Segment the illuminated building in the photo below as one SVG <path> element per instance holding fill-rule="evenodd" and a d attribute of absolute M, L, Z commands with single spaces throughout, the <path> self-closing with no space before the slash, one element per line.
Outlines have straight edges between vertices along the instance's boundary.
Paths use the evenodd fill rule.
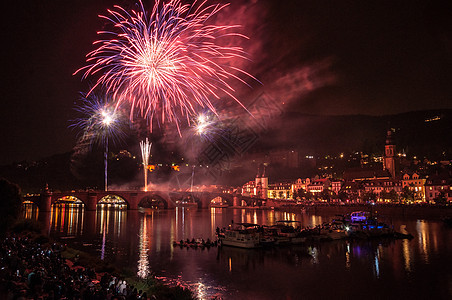
<path fill-rule="evenodd" d="M 417 202 L 425 202 L 425 185 L 426 179 L 420 177 L 416 172 L 411 175 L 407 173 L 403 175 L 402 184 L 402 188 L 408 187 L 410 190 L 414 191 L 414 200 Z"/>
<path fill-rule="evenodd" d="M 337 195 L 341 189 L 343 185 L 343 182 L 340 180 L 335 180 L 331 182 L 331 191 L 335 193 L 335 195 Z"/>
<path fill-rule="evenodd" d="M 270 184 L 268 186 L 268 193 L 267 191 L 268 198 L 277 199 L 291 199 L 293 198 L 292 187 L 292 183 L 290 182 L 280 182 L 276 183 Z"/>
<path fill-rule="evenodd" d="M 321 178 L 323 179 L 315 179 L 311 181 L 309 185 L 307 185 L 307 191 L 314 194 L 316 193 L 320 193 L 331 188 L 331 183 L 330 179 L 326 178 Z"/>
<path fill-rule="evenodd" d="M 400 180 L 386 179 L 375 179 L 373 180 L 363 181 L 363 185 L 365 192 L 369 193 L 370 192 L 375 194 L 379 197 L 381 197 L 381 193 L 384 192 L 389 193 L 393 190 L 399 196 L 402 192 L 402 184 Z"/>
<path fill-rule="evenodd" d="M 395 147 L 394 143 L 392 139 L 392 130 L 388 130 L 387 133 L 386 141 L 385 146 L 385 152 L 383 162 L 383 168 L 384 170 L 388 170 L 391 175 L 392 178 L 395 178 L 396 174 L 395 157 Z"/>
<path fill-rule="evenodd" d="M 255 187 L 254 196 L 261 199 L 265 199 L 267 198 L 268 186 L 268 178 L 265 174 L 265 168 L 264 166 L 264 170 L 261 176 L 259 173 L 259 170 L 258 173 L 255 179 Z"/>
<path fill-rule="evenodd" d="M 254 196 L 255 186 L 255 182 L 256 181 L 252 180 L 246 183 L 242 186 L 242 193 L 240 193 L 244 196 Z"/>
<path fill-rule="evenodd" d="M 444 201 L 449 201 L 452 193 L 451 188 L 451 178 L 446 175 L 434 175 L 429 177 L 426 181 L 425 186 L 425 198 L 428 203 L 436 203 L 436 200 L 441 196 L 445 198 Z"/>
<path fill-rule="evenodd" d="M 246 183 L 242 186 L 242 195 L 246 196 L 255 197 L 262 199 L 266 199 L 267 198 L 268 188 L 268 178 L 265 174 L 265 167 L 264 170 L 262 174 L 260 174 L 259 170 L 254 181 L 250 181 Z"/>
<path fill-rule="evenodd" d="M 291 193 L 293 194 L 301 189 L 305 190 L 306 192 L 307 188 L 307 185 L 311 184 L 310 183 L 310 178 L 307 178 L 304 180 L 300 178 L 299 178 L 292 184 L 291 189 Z"/>

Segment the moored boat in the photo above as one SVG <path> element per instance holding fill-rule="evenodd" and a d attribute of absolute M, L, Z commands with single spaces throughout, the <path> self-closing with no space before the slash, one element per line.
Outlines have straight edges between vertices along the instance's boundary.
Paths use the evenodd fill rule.
<path fill-rule="evenodd" d="M 260 232 L 258 231 L 259 225 L 255 224 L 247 223 L 237 223 L 230 228 L 226 229 L 223 234 L 219 236 L 219 241 L 221 245 L 238 247 L 243 248 L 256 248 L 260 246 Z"/>

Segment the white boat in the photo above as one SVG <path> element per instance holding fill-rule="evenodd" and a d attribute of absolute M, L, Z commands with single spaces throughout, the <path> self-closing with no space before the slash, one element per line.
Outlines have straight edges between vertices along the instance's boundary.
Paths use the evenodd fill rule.
<path fill-rule="evenodd" d="M 254 224 L 246 223 L 236 223 L 234 227 L 227 229 L 222 236 L 219 236 L 219 240 L 221 245 L 238 247 L 243 248 L 256 248 L 260 246 L 260 234 L 257 230 L 258 225 Z"/>
<path fill-rule="evenodd" d="M 176 202 L 176 206 L 178 207 L 182 207 L 193 208 L 198 207 L 198 204 L 196 202 L 192 202 L 185 200 L 177 200 Z"/>
<path fill-rule="evenodd" d="M 367 220 L 369 216 L 369 213 L 364 211 L 358 211 L 356 212 L 352 212 L 350 215 L 351 222 L 363 222 Z"/>

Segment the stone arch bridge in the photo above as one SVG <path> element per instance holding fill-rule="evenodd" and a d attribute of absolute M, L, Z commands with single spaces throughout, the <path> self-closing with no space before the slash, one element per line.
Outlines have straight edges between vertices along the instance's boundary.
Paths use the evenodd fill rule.
<path fill-rule="evenodd" d="M 123 199 L 128 209 L 135 210 L 144 205 L 147 200 L 150 199 L 157 201 L 165 208 L 176 208 L 176 201 L 190 198 L 197 203 L 198 208 L 208 208 L 212 200 L 219 196 L 230 206 L 254 206 L 263 204 L 262 199 L 244 197 L 239 194 L 233 194 L 214 192 L 179 192 L 157 191 L 80 191 L 52 192 L 46 191 L 39 195 L 25 197 L 25 199 L 36 204 L 41 211 L 50 211 L 52 204 L 64 198 L 70 197 L 82 202 L 85 206 L 86 210 L 96 210 L 98 202 L 108 196 L 114 196 Z"/>

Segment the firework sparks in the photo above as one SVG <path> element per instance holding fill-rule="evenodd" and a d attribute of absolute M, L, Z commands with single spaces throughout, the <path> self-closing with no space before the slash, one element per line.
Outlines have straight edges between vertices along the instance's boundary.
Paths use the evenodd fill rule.
<path fill-rule="evenodd" d="M 140 142 L 140 146 L 141 150 L 143 167 L 144 173 L 144 191 L 148 191 L 147 182 L 147 174 L 149 162 L 150 155 L 151 151 L 152 143 L 149 142 L 148 138 L 146 138 L 146 140 Z"/>
<path fill-rule="evenodd" d="M 81 99 L 82 103 L 81 105 L 76 107 L 76 110 L 82 114 L 82 117 L 72 121 L 71 127 L 77 127 L 82 129 L 83 131 L 80 141 L 86 141 L 90 144 L 99 143 L 97 144 L 105 145 L 110 138 L 115 143 L 123 139 L 125 135 L 125 129 L 126 119 L 108 100 L 106 96 L 102 96 L 92 93 L 88 96 L 83 94 Z"/>
<path fill-rule="evenodd" d="M 247 84 L 240 76 L 244 75 L 254 79 L 251 75 L 233 66 L 233 59 L 246 58 L 243 49 L 237 46 L 222 46 L 220 41 L 231 36 L 246 37 L 237 32 L 239 25 L 209 25 L 210 19 L 228 5 L 215 5 L 205 6 L 205 1 L 198 5 L 196 1 L 193 5 L 183 5 L 180 0 L 170 0 L 166 3 L 156 0 L 151 13 L 147 13 L 141 1 L 139 3 L 140 10 L 129 12 L 118 6 L 109 11 L 109 16 L 99 16 L 114 24 L 114 30 L 97 32 L 105 38 L 93 43 L 99 47 L 87 55 L 87 65 L 75 72 L 84 71 L 83 78 L 100 73 L 95 86 L 104 86 L 118 99 L 117 106 L 126 103 L 130 106 L 130 119 L 138 114 L 150 120 L 150 130 L 152 131 L 153 120 L 174 122 L 178 129 L 180 117 L 188 119 L 200 109 L 206 108 L 216 113 L 215 108 L 210 99 L 218 99 L 225 94 L 243 106 L 233 94 L 234 90 L 227 81 L 230 77 Z"/>
<path fill-rule="evenodd" d="M 83 117 L 73 121 L 72 127 L 78 127 L 83 130 L 83 134 L 77 143 L 82 144 L 87 144 L 91 145 L 95 143 L 101 144 L 105 146 L 104 159 L 104 164 L 105 168 L 104 172 L 105 184 L 105 192 L 108 188 L 108 143 L 110 138 L 114 144 L 125 136 L 124 126 L 125 124 L 125 119 L 114 106 L 111 105 L 106 96 L 99 96 L 93 93 L 92 92 L 89 96 L 85 95 L 82 96 L 82 105 L 76 107 L 76 110 L 83 114 Z"/>

